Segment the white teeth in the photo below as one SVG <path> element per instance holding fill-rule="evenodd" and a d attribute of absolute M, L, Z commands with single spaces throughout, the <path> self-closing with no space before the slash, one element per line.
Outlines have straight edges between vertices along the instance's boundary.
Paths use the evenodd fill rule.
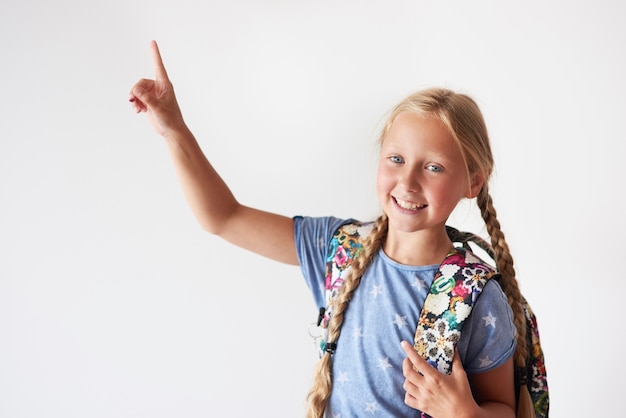
<path fill-rule="evenodd" d="M 427 205 L 419 205 L 415 203 L 413 203 L 396 198 L 397 199 L 395 199 L 398 205 L 403 208 L 409 210 L 415 210 L 424 208 Z"/>

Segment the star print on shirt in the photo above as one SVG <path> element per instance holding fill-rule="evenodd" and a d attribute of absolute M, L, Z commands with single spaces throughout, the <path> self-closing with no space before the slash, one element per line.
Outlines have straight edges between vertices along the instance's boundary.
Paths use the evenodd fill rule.
<path fill-rule="evenodd" d="M 418 277 L 415 277 L 415 279 L 412 285 L 411 286 L 419 289 L 423 289 L 427 288 L 427 287 L 424 280 Z"/>
<path fill-rule="evenodd" d="M 362 331 L 361 327 L 355 327 L 353 332 L 352 335 L 355 338 L 359 338 L 364 336 L 364 334 L 362 332 Z"/>
<path fill-rule="evenodd" d="M 392 322 L 397 325 L 400 330 L 403 326 L 408 325 L 407 323 L 406 316 L 401 316 L 398 314 L 396 314 L 396 319 Z"/>
<path fill-rule="evenodd" d="M 389 362 L 389 358 L 387 357 L 383 358 L 379 358 L 378 363 L 378 367 L 384 371 L 385 372 L 390 368 L 392 367 L 390 363 Z"/>
<path fill-rule="evenodd" d="M 494 328 L 496 327 L 495 323 L 497 318 L 493 316 L 493 315 L 490 310 L 487 316 L 482 317 L 482 318 L 485 322 L 485 327 L 490 326 L 491 326 Z"/>
<path fill-rule="evenodd" d="M 487 355 L 485 358 L 479 358 L 479 367 L 482 368 L 490 366 L 493 362 L 492 359 L 491 361 Z"/>
<path fill-rule="evenodd" d="M 340 384 L 345 384 L 345 383 L 350 381 L 349 376 L 348 378 L 348 373 L 344 371 L 340 371 L 337 377 L 337 382 L 342 383 Z"/>
<path fill-rule="evenodd" d="M 368 412 L 373 415 L 378 411 L 378 407 L 375 401 L 370 403 L 366 403 L 365 413 L 366 412 Z"/>
<path fill-rule="evenodd" d="M 370 293 L 375 299 L 380 295 L 382 294 L 382 286 L 378 285 L 374 285 L 373 287 L 372 285 L 372 289 Z"/>

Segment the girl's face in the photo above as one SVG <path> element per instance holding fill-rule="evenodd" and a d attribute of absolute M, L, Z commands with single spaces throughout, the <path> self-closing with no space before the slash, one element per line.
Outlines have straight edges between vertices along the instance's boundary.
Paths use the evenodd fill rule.
<path fill-rule="evenodd" d="M 377 176 L 377 191 L 380 203 L 389 220 L 389 227 L 404 232 L 422 231 L 430 229 L 436 232 L 440 232 L 451 213 L 462 197 L 475 197 L 483 183 L 477 177 L 471 181 L 476 184 L 470 185 L 464 161 L 460 150 L 446 126 L 437 117 L 421 116 L 408 112 L 403 112 L 397 116 L 382 143 Z"/>

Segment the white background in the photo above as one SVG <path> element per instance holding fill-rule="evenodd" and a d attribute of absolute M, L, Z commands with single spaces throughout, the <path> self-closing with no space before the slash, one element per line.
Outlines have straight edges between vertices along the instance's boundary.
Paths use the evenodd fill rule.
<path fill-rule="evenodd" d="M 127 101 L 129 89 L 140 77 L 153 77 L 148 45 L 157 38 L 187 121 L 211 160 L 243 203 L 279 213 L 373 218 L 379 211 L 374 191 L 375 141 L 382 118 L 395 102 L 416 89 L 438 84 L 471 94 L 482 107 L 491 133 L 497 164 L 491 193 L 512 249 L 522 287 L 538 316 L 549 375 L 553 417 L 618 417 L 624 406 L 619 383 L 626 372 L 622 355 L 624 202 L 626 106 L 625 4 L 618 1 L 338 1 L 60 0 L 3 1 L 0 7 L 0 352 L 0 418 L 81 417 L 301 417 L 317 354 L 306 330 L 317 314 L 297 268 L 277 264 L 233 247 L 203 232 L 193 219 L 180 190 L 162 140 L 153 133 L 144 115 L 134 115 Z M 469 204 L 453 216 L 455 226 L 485 234 Z"/>

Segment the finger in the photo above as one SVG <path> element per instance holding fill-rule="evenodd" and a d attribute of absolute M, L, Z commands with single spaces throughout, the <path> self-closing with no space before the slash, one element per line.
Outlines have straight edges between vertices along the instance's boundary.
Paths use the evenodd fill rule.
<path fill-rule="evenodd" d="M 460 355 L 457 349 L 455 349 L 454 357 L 453 360 L 453 364 L 455 365 L 459 364 L 462 368 L 462 364 L 461 360 Z"/>
<path fill-rule="evenodd" d="M 128 101 L 130 102 L 133 109 L 138 113 L 140 112 L 140 109 L 142 104 L 135 96 L 131 94 L 129 97 Z"/>
<path fill-rule="evenodd" d="M 414 370 L 413 365 L 407 357 L 403 362 L 403 374 L 405 378 L 403 385 L 403 388 L 408 396 L 416 397 L 418 390 L 418 384 L 420 379 L 424 379 Z"/>
<path fill-rule="evenodd" d="M 128 99 L 136 113 L 139 113 L 147 110 L 146 106 L 132 91 L 129 95 L 129 99 Z"/>
<path fill-rule="evenodd" d="M 403 340 L 402 342 L 401 340 L 401 346 L 405 353 L 410 357 L 415 351 L 414 347 L 407 341 Z"/>
<path fill-rule="evenodd" d="M 401 346 L 403 350 L 411 362 L 415 365 L 418 357 L 420 357 L 417 353 L 413 346 L 408 342 L 406 341 L 401 341 Z"/>
<path fill-rule="evenodd" d="M 131 89 L 131 95 L 135 95 L 137 90 L 138 91 L 150 91 L 154 88 L 155 82 L 154 80 L 146 79 L 140 79 Z"/>
<path fill-rule="evenodd" d="M 429 372 L 430 366 L 417 352 L 411 344 L 406 341 L 402 341 L 401 344 L 402 348 L 413 365 L 414 368 L 422 374 Z"/>
<path fill-rule="evenodd" d="M 455 354 L 453 359 L 452 368 L 452 374 L 457 374 L 461 373 L 465 374 L 464 366 L 463 365 L 458 350 L 455 349 Z"/>
<path fill-rule="evenodd" d="M 129 101 L 134 104 L 137 111 L 143 111 L 147 110 L 147 106 L 151 103 L 152 97 L 148 91 L 151 91 L 154 85 L 154 81 L 147 79 L 142 79 L 136 83 L 131 90 L 129 98 Z"/>
<path fill-rule="evenodd" d="M 151 43 L 151 51 L 156 80 L 168 80 L 167 72 L 164 66 L 157 42 L 153 40 Z"/>
<path fill-rule="evenodd" d="M 405 392 L 404 400 L 405 404 L 415 409 L 419 409 L 418 399 L 419 395 L 419 389 L 418 385 L 423 377 L 417 372 L 414 369 L 413 363 L 406 357 L 403 362 L 403 371 L 405 378 L 403 385 L 403 388 Z"/>
<path fill-rule="evenodd" d="M 412 378 L 415 373 L 415 370 L 412 362 L 407 358 L 406 357 L 403 361 L 402 366 L 403 374 L 408 380 L 408 378 Z"/>
<path fill-rule="evenodd" d="M 407 392 L 406 391 L 404 401 L 406 405 L 414 409 L 419 409 L 419 406 L 417 402 L 417 398 L 414 397 Z"/>

